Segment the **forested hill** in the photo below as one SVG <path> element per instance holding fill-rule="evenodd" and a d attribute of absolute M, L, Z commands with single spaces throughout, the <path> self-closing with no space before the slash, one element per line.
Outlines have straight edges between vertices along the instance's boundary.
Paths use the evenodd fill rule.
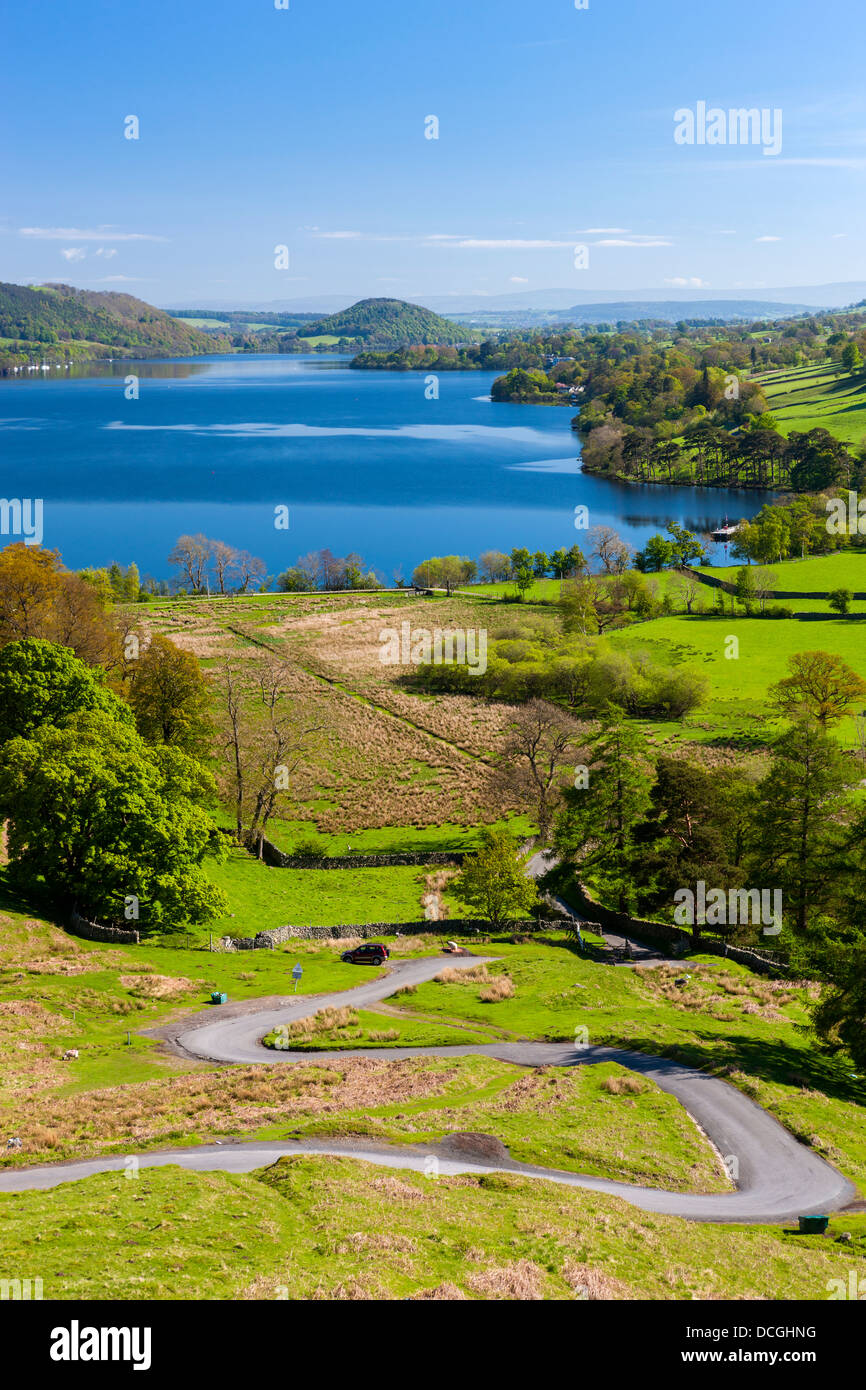
<path fill-rule="evenodd" d="M 88 360 L 108 355 L 141 357 L 191 355 L 228 350 L 228 341 L 176 321 L 163 311 L 125 293 L 87 291 L 62 284 L 29 287 L 0 282 L 0 368 L 44 357 L 54 360 Z"/>
<path fill-rule="evenodd" d="M 456 344 L 470 341 L 474 338 L 471 331 L 420 306 L 394 299 L 374 298 L 363 300 L 340 312 L 326 317 L 303 328 L 301 337 L 316 337 L 320 335 L 330 335 L 340 338 L 358 340 L 368 345 L 403 346 L 422 344 Z"/>

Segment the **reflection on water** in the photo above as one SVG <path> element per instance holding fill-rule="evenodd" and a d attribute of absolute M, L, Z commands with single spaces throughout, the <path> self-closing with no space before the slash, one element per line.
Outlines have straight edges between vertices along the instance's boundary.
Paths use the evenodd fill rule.
<path fill-rule="evenodd" d="M 550 551 L 582 541 L 576 527 L 577 507 L 586 508 L 590 525 L 612 525 L 636 548 L 674 520 L 700 533 L 758 512 L 770 493 L 621 483 L 582 473 L 568 411 L 491 401 L 487 395 L 496 372 L 442 372 L 438 399 L 428 399 L 424 372 L 349 371 L 345 357 L 241 354 L 171 361 L 119 359 L 0 379 L 4 496 L 44 499 L 45 542 L 74 567 L 135 559 L 141 570 L 167 577 L 167 557 L 179 534 L 202 532 L 262 557 L 276 575 L 310 550 L 356 551 L 388 577 L 399 564 L 405 576 L 430 554 L 467 554 L 522 546 Z M 289 506 L 290 531 L 274 529 L 276 507 Z M 139 378 L 133 400 L 124 386 L 127 376 Z"/>

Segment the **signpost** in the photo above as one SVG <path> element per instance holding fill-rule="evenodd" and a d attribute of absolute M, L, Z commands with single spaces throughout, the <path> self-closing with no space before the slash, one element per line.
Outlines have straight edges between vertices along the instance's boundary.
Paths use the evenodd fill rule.
<path fill-rule="evenodd" d="M 298 982 L 301 978 L 303 973 L 303 969 L 299 963 L 296 963 L 291 972 L 295 982 L 294 992 L 297 993 Z"/>

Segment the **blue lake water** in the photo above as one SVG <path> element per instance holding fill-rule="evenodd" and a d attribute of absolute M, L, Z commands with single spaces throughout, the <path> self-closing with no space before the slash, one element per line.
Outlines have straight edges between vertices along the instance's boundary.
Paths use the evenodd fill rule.
<path fill-rule="evenodd" d="M 123 362 L 0 380 L 0 496 L 44 499 L 44 545 L 58 549 L 70 567 L 135 560 L 142 572 L 168 578 L 167 555 L 179 534 L 199 531 L 260 555 L 274 575 L 308 551 L 328 547 L 336 554 L 357 551 L 388 580 L 398 565 L 407 578 L 416 564 L 432 554 L 470 554 L 522 545 L 548 550 L 586 541 L 575 527 L 575 506 L 586 505 L 590 524 L 613 524 L 635 546 L 673 519 L 700 531 L 757 512 L 766 498 L 756 492 L 623 485 L 581 474 L 571 408 L 493 404 L 487 395 L 495 373 L 442 372 L 438 400 L 426 400 L 424 374 L 350 371 L 345 358 L 260 355 L 139 364 Z M 140 377 L 139 399 L 126 400 L 124 380 L 132 372 Z M 275 507 L 289 507 L 290 529 L 274 529 Z"/>

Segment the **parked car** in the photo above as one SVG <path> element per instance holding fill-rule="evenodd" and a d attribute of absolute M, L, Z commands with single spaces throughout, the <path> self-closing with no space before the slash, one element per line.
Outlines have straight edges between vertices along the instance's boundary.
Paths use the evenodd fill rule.
<path fill-rule="evenodd" d="M 381 965 L 389 958 L 390 954 L 389 948 L 383 943 L 375 942 L 367 942 L 341 954 L 341 960 L 348 963 Z"/>

